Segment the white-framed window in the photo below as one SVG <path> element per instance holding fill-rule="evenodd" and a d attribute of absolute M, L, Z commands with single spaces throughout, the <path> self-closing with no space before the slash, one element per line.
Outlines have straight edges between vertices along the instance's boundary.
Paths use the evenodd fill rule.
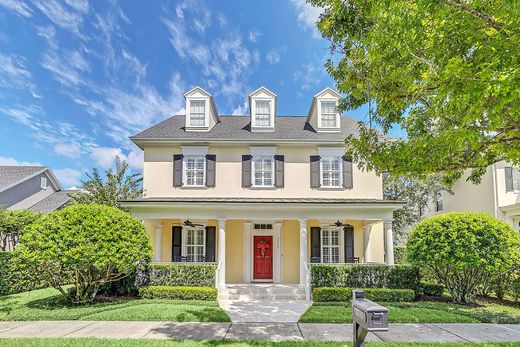
<path fill-rule="evenodd" d="M 191 100 L 190 103 L 190 116 L 189 125 L 192 126 L 196 127 L 205 126 L 206 114 L 205 105 L 206 101 L 204 100 Z"/>
<path fill-rule="evenodd" d="M 336 102 L 334 101 L 321 101 L 321 116 L 320 114 L 321 122 L 321 127 L 326 128 L 336 128 L 337 126 L 337 111 Z"/>
<path fill-rule="evenodd" d="M 41 177 L 41 189 L 47 189 L 47 178 L 45 177 Z"/>
<path fill-rule="evenodd" d="M 255 187 L 274 187 L 274 156 L 253 156 L 252 163 L 252 185 Z"/>
<path fill-rule="evenodd" d="M 513 191 L 518 192 L 520 191 L 520 168 L 518 167 L 513 167 L 512 170 Z"/>
<path fill-rule="evenodd" d="M 183 181 L 185 186 L 192 187 L 201 187 L 205 186 L 206 174 L 206 159 L 204 155 L 201 156 L 197 155 L 186 155 L 183 162 L 184 168 L 184 177 Z"/>
<path fill-rule="evenodd" d="M 321 187 L 328 188 L 338 188 L 342 187 L 342 158 L 339 156 L 330 156 L 326 157 L 322 157 L 320 161 L 320 171 Z"/>
<path fill-rule="evenodd" d="M 440 194 L 436 197 L 435 204 L 435 211 L 438 212 L 442 212 L 443 210 L 443 198 L 441 194 Z"/>
<path fill-rule="evenodd" d="M 187 262 L 204 262 L 205 255 L 206 233 L 204 227 L 197 227 L 193 228 L 185 228 L 185 254 Z"/>
<path fill-rule="evenodd" d="M 321 235 L 321 257 L 322 263 L 341 263 L 342 253 L 341 230 L 338 228 L 322 228 Z"/>
<path fill-rule="evenodd" d="M 254 114 L 255 119 L 254 126 L 263 127 L 270 127 L 271 125 L 271 100 L 255 100 L 255 116 Z"/>

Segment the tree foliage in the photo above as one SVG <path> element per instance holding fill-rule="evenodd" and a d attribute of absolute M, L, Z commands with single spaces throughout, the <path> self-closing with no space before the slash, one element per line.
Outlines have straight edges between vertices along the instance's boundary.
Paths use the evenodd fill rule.
<path fill-rule="evenodd" d="M 104 174 L 104 179 L 95 167 L 90 174 L 86 173 L 88 179 L 82 182 L 78 192 L 71 196 L 71 202 L 78 204 L 87 204 L 92 203 L 105 205 L 115 207 L 122 209 L 118 201 L 128 199 L 133 199 L 137 197 L 141 194 L 141 185 L 142 177 L 141 173 L 128 174 L 128 163 L 116 156 L 115 167 L 107 169 Z"/>
<path fill-rule="evenodd" d="M 15 250 L 15 262 L 26 265 L 38 273 L 52 286 L 67 296 L 64 285 L 73 284 L 70 297 L 75 304 L 93 300 L 100 286 L 107 282 L 116 281 L 133 272 L 138 261 L 143 260 L 149 261 L 152 253 L 151 243 L 143 224 L 137 219 L 122 211 L 112 207 L 94 204 L 88 205 L 74 205 L 52 213 L 41 218 L 26 228 L 20 240 L 20 245 Z"/>
<path fill-rule="evenodd" d="M 469 212 L 452 212 L 431 217 L 419 222 L 409 236 L 407 245 L 408 259 L 412 264 L 424 267 L 434 273 L 437 280 L 444 285 L 451 294 L 455 302 L 465 303 L 471 300 L 475 294 L 479 285 L 483 284 L 490 278 L 511 268 L 520 261 L 520 237 L 509 225 L 485 213 Z"/>
<path fill-rule="evenodd" d="M 19 238 L 22 233 L 24 228 L 32 223 L 40 216 L 39 214 L 29 210 L 0 210 L 0 251 L 12 250 L 17 243 Z"/>
<path fill-rule="evenodd" d="M 354 109 L 369 103 L 369 124 L 361 124 L 359 137 L 348 137 L 347 152 L 365 168 L 414 176 L 442 172 L 449 183 L 459 179 L 465 170 L 470 170 L 469 180 L 477 183 L 489 165 L 502 159 L 520 165 L 520 44 L 520 2 L 505 0 L 450 0 L 446 1 L 428 0 L 351 0 L 347 1 L 327 0 L 309 0 L 313 5 L 325 8 L 317 25 L 323 37 L 331 41 L 331 58 L 325 66 L 336 83 L 337 87 L 345 96 L 341 104 L 341 109 Z M 395 140 L 380 135 L 400 127 L 407 135 Z"/>
<path fill-rule="evenodd" d="M 445 188 L 439 175 L 430 175 L 422 179 L 399 176 L 398 177 L 385 173 L 383 176 L 383 193 L 385 199 L 394 200 L 401 200 L 406 202 L 405 206 L 398 210 L 394 211 L 393 218 L 393 229 L 396 237 L 396 241 L 405 240 L 410 228 L 421 219 L 422 212 L 426 211 L 431 204 Z"/>

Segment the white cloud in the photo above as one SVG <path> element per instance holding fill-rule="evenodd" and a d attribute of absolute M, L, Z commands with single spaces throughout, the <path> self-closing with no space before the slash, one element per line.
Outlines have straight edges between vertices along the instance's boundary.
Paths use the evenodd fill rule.
<path fill-rule="evenodd" d="M 44 54 L 40 63 L 42 67 L 52 72 L 54 79 L 65 86 L 68 87 L 84 85 L 86 83 L 86 79 L 82 76 L 82 72 L 88 71 L 89 67 L 87 62 L 82 57 L 80 52 L 76 51 L 71 51 L 58 54 L 53 51 L 46 54 Z"/>
<path fill-rule="evenodd" d="M 316 23 L 319 19 L 320 14 L 324 11 L 322 8 L 315 7 L 311 5 L 305 0 L 290 0 L 297 13 L 298 23 L 306 30 L 311 30 L 313 37 L 317 38 L 321 37 L 319 32 L 316 27 Z"/>
<path fill-rule="evenodd" d="M 59 143 L 54 146 L 54 151 L 58 154 L 72 159 L 79 158 L 81 155 L 81 148 L 79 144 L 75 143 Z"/>
<path fill-rule="evenodd" d="M 60 183 L 61 184 L 66 187 L 75 186 L 79 184 L 82 173 L 78 170 L 70 168 L 63 168 L 65 169 L 60 169 L 52 170 L 52 171 L 55 175 Z"/>
<path fill-rule="evenodd" d="M 0 6 L 2 6 L 8 9 L 16 12 L 20 15 L 26 17 L 32 17 L 32 11 L 30 7 L 23 1 L 15 0 L 0 0 Z"/>
<path fill-rule="evenodd" d="M 59 27 L 63 29 L 68 30 L 76 34 L 80 35 L 80 27 L 82 23 L 83 19 L 81 15 L 83 11 L 76 11 L 78 8 L 70 9 L 64 6 L 56 0 L 33 0 L 34 5 L 55 24 Z"/>
<path fill-rule="evenodd" d="M 271 64 L 275 64 L 280 62 L 280 55 L 278 52 L 274 51 L 271 51 L 266 54 L 266 60 Z"/>
<path fill-rule="evenodd" d="M 9 166 L 22 166 L 20 165 L 27 166 L 42 166 L 42 164 L 38 162 L 19 161 L 14 158 L 10 157 L 8 157 L 0 156 L 0 165 Z"/>
<path fill-rule="evenodd" d="M 238 106 L 233 109 L 232 114 L 233 115 L 246 115 L 247 109 L 248 109 L 248 105 L 247 101 L 240 105 Z"/>
<path fill-rule="evenodd" d="M 248 40 L 253 43 L 256 43 L 258 38 L 261 34 L 262 33 L 254 29 L 252 30 L 250 30 L 248 34 Z"/>
<path fill-rule="evenodd" d="M 21 56 L 0 54 L 0 89 L 16 89 L 18 93 L 20 90 L 25 91 L 29 91 L 33 97 L 40 98 L 37 92 L 37 88 L 32 81 L 32 76 L 26 65 L 27 60 Z"/>
<path fill-rule="evenodd" d="M 305 64 L 298 70 L 293 74 L 294 81 L 300 83 L 300 90 L 308 90 L 313 87 L 321 83 L 321 79 L 317 75 L 323 73 L 322 69 L 318 69 L 311 64 Z"/>
<path fill-rule="evenodd" d="M 65 3 L 71 7 L 72 8 L 78 11 L 83 13 L 87 13 L 89 9 L 89 5 L 88 0 L 65 0 Z"/>
<path fill-rule="evenodd" d="M 133 148 L 128 154 L 129 155 L 124 154 L 121 148 L 109 147 L 99 147 L 93 149 L 91 153 L 91 157 L 96 163 L 99 166 L 106 169 L 112 167 L 114 163 L 116 157 L 118 157 L 122 160 L 127 161 L 130 167 L 136 169 L 141 169 L 143 165 L 143 154 L 141 150 Z"/>

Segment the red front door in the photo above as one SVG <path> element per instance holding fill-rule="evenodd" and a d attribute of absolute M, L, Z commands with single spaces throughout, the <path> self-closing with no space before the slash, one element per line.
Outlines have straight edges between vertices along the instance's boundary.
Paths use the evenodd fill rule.
<path fill-rule="evenodd" d="M 273 236 L 254 236 L 254 273 L 253 278 L 259 280 L 272 280 L 273 264 L 272 254 L 273 242 Z"/>

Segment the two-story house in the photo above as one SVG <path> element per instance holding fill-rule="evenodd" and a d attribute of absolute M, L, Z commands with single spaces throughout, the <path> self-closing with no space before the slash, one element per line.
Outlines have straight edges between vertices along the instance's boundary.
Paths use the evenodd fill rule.
<path fill-rule="evenodd" d="M 222 289 L 228 284 L 260 282 L 291 284 L 308 292 L 309 263 L 393 263 L 392 212 L 403 205 L 399 202 L 383 200 L 382 178 L 374 173 L 362 171 L 344 155 L 344 140 L 346 135 L 356 133 L 357 121 L 340 115 L 337 110 L 340 94 L 328 87 L 314 96 L 307 116 L 278 116 L 276 111 L 277 95 L 263 86 L 248 95 L 250 116 L 220 116 L 211 94 L 197 86 L 186 93 L 186 116 L 176 115 L 132 137 L 132 141 L 144 151 L 143 198 L 122 202 L 135 216 L 143 220 L 153 241 L 156 262 L 217 262 L 217 286 Z"/>
<path fill-rule="evenodd" d="M 520 231 L 520 168 L 502 161 L 487 167 L 486 173 L 484 175 L 480 184 L 476 185 L 471 182 L 466 180 L 467 176 L 465 176 L 454 184 L 450 192 L 444 192 L 430 208 L 425 215 L 430 215 L 439 213 L 457 211 L 473 211 L 486 212 L 504 221 L 512 226 L 514 230 Z"/>

